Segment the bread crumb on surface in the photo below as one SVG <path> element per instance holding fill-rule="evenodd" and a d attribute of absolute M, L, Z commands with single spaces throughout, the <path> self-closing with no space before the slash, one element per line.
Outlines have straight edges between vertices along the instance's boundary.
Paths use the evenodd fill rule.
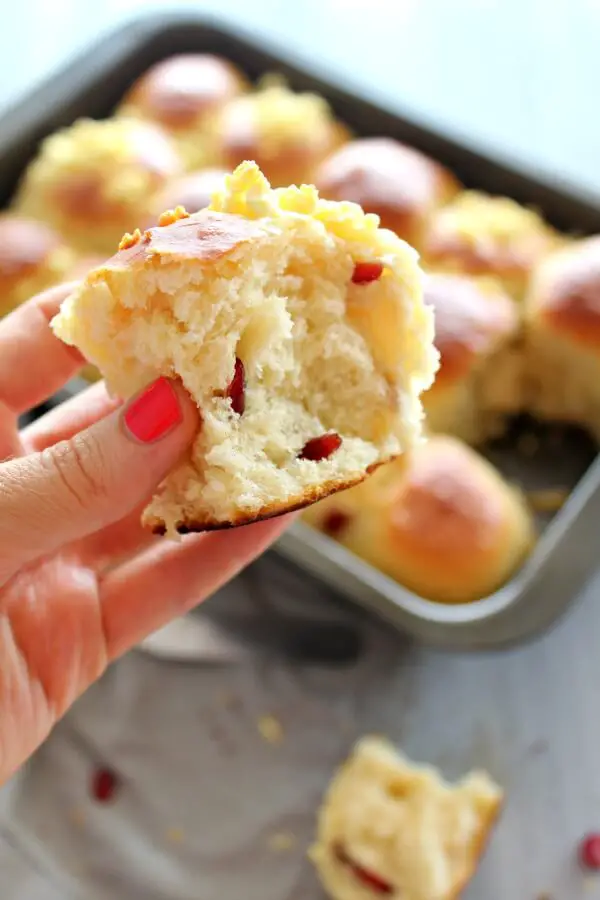
<path fill-rule="evenodd" d="M 294 834 L 287 832 L 278 832 L 269 836 L 268 843 L 269 849 L 275 852 L 282 852 L 290 850 L 294 847 L 297 841 Z"/>
<path fill-rule="evenodd" d="M 185 836 L 184 830 L 180 827 L 172 826 L 167 829 L 166 834 L 166 838 L 169 843 L 179 844 L 184 842 Z"/>
<path fill-rule="evenodd" d="M 284 733 L 281 723 L 275 716 L 268 714 L 260 717 L 257 722 L 257 727 L 260 734 L 267 743 L 274 744 L 279 744 L 283 741 Z"/>

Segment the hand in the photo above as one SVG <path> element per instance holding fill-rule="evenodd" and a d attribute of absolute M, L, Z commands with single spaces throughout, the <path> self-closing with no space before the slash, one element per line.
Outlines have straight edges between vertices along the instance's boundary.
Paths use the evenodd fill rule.
<path fill-rule="evenodd" d="M 286 526 L 285 517 L 225 532 L 189 536 L 179 544 L 152 536 L 140 526 L 140 513 L 155 487 L 187 449 L 200 425 L 195 405 L 178 384 L 162 379 L 123 408 L 108 396 L 101 382 L 18 432 L 17 416 L 48 398 L 81 368 L 84 359 L 53 336 L 48 323 L 69 291 L 69 286 L 53 289 L 27 303 L 0 322 L 0 783 L 7 779 L 36 748 L 76 698 L 99 676 L 110 662 L 153 631 L 207 597 L 268 546 Z"/>

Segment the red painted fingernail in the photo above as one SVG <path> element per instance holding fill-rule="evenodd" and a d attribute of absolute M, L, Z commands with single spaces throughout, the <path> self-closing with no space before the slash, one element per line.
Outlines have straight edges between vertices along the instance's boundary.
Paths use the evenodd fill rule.
<path fill-rule="evenodd" d="M 123 416 L 125 425 L 130 434 L 137 440 L 143 443 L 152 443 L 162 438 L 181 422 L 183 417 L 176 391 L 168 379 L 161 377 L 134 399 L 125 411 Z"/>

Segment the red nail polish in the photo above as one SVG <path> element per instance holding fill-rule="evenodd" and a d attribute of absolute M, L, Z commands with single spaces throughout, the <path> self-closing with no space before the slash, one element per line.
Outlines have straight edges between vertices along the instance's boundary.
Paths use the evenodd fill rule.
<path fill-rule="evenodd" d="M 163 437 L 182 421 L 182 412 L 175 389 L 168 379 L 161 377 L 132 401 L 124 413 L 124 421 L 128 430 L 134 438 L 143 443 L 152 443 Z"/>

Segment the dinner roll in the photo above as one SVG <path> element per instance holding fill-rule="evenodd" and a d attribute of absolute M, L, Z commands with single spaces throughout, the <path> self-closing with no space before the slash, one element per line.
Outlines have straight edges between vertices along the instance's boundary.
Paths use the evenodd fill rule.
<path fill-rule="evenodd" d="M 0 316 L 4 315 L 31 297 L 49 287 L 62 281 L 74 260 L 74 254 L 58 234 L 45 224 L 10 213 L 1 213 L 0 218 Z"/>
<path fill-rule="evenodd" d="M 147 222 L 139 225 L 148 228 L 156 224 L 160 215 L 166 210 L 176 209 L 179 205 L 191 213 L 196 212 L 209 206 L 214 193 L 223 189 L 225 178 L 228 173 L 224 169 L 208 168 L 184 175 L 170 182 L 156 197 L 153 202 L 153 211 Z"/>
<path fill-rule="evenodd" d="M 180 160 L 168 136 L 152 124 L 133 120 L 118 120 L 96 121 L 83 119 L 45 139 L 37 156 L 27 169 L 17 195 L 15 207 L 21 213 L 46 222 L 60 232 L 72 246 L 82 253 L 110 253 L 124 232 L 137 226 L 148 217 L 155 194 L 181 171 Z"/>
<path fill-rule="evenodd" d="M 513 575 L 533 546 L 534 534 L 532 518 L 519 491 L 507 484 L 493 466 L 460 441 L 448 436 L 434 436 L 406 457 L 396 477 L 390 478 L 386 490 L 369 502 L 358 503 L 359 513 L 335 535 L 337 540 L 357 555 L 423 598 L 443 603 L 472 602 L 491 594 Z M 323 501 L 332 511 L 338 498 L 332 497 Z"/>
<path fill-rule="evenodd" d="M 203 423 L 190 457 L 167 478 L 145 513 L 145 523 L 156 532 L 175 533 L 241 524 L 297 508 L 364 478 L 371 469 L 411 447 L 420 437 L 422 412 L 419 395 L 432 381 L 438 358 L 433 346 L 433 315 L 423 302 L 416 252 L 355 205 L 323 202 L 313 187 L 272 190 L 254 162 L 238 167 L 207 210 L 189 216 L 182 210 L 166 215 L 160 227 L 125 237 L 117 254 L 65 302 L 54 326 L 56 333 L 100 367 L 112 392 L 126 398 L 160 375 L 179 377 L 200 408 Z"/>
<path fill-rule="evenodd" d="M 559 237 L 538 214 L 505 197 L 494 197 L 474 191 L 466 191 L 458 195 L 452 203 L 435 213 L 428 228 L 422 251 L 424 265 L 438 271 L 497 277 L 511 296 L 518 300 L 522 299 L 532 267 L 558 244 Z"/>
<path fill-rule="evenodd" d="M 414 149 L 388 138 L 364 138 L 348 143 L 324 161 L 315 174 L 315 184 L 322 196 L 332 200 L 349 200 L 360 204 L 364 210 L 380 216 L 382 227 L 390 229 L 419 249 L 422 243 L 425 226 L 432 212 L 450 200 L 459 191 L 459 184 L 453 175 L 441 165 Z"/>
<path fill-rule="evenodd" d="M 153 121 L 171 134 L 188 169 L 194 169 L 206 164 L 206 149 L 204 140 L 209 119 L 227 102 L 248 88 L 248 84 L 241 71 L 224 58 L 209 54 L 181 54 L 169 58 L 154 65 L 137 80 L 125 96 L 118 110 L 119 116 L 136 117 Z"/>
<path fill-rule="evenodd" d="M 332 900 L 371 900 L 375 897 L 389 896 L 398 900 L 456 900 L 474 873 L 501 807 L 503 796 L 501 788 L 483 771 L 473 771 L 455 784 L 447 783 L 438 771 L 430 766 L 414 764 L 385 739 L 367 736 L 359 741 L 330 784 L 318 815 L 317 840 L 309 853 L 325 889 Z"/>
<path fill-rule="evenodd" d="M 519 411 L 522 401 L 522 364 L 520 342 L 520 317 L 516 305 L 497 282 L 456 275 L 430 274 L 425 277 L 425 301 L 434 308 L 435 343 L 440 355 L 440 367 L 433 385 L 423 396 L 427 431 L 451 433 L 470 443 L 477 444 L 502 431 L 507 415 Z"/>
<path fill-rule="evenodd" d="M 245 160 L 255 160 L 274 187 L 296 184 L 313 183 L 316 166 L 330 153 L 347 139 L 347 131 L 334 117 L 326 101 L 320 96 L 309 93 L 295 93 L 282 83 L 268 78 L 261 87 L 253 93 L 238 97 L 226 105 L 216 121 L 214 136 L 214 158 L 229 170 Z"/>
<path fill-rule="evenodd" d="M 545 259 L 536 270 L 525 303 L 525 329 L 526 401 L 532 412 L 541 418 L 578 424 L 588 429 L 600 441 L 600 236 L 593 236 L 573 243 Z"/>

